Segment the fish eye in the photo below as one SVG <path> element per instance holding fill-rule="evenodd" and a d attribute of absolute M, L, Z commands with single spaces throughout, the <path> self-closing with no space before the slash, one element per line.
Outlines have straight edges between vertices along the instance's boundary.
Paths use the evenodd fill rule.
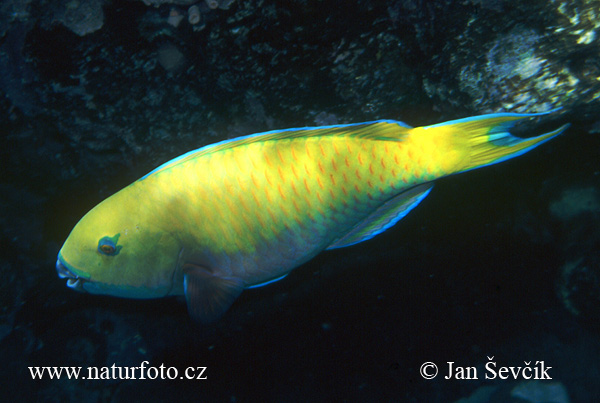
<path fill-rule="evenodd" d="M 102 254 L 109 256 L 113 256 L 119 253 L 122 246 L 117 246 L 114 239 L 119 237 L 109 237 L 105 236 L 99 240 L 98 247 L 98 251 Z"/>
<path fill-rule="evenodd" d="M 115 252 L 115 248 L 113 245 L 105 244 L 99 246 L 101 252 L 105 254 L 110 255 L 114 253 Z"/>

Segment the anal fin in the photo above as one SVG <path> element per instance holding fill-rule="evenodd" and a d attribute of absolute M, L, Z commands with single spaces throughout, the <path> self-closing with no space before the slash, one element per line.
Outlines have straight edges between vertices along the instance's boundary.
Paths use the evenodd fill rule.
<path fill-rule="evenodd" d="M 188 263 L 183 266 L 184 280 L 184 289 L 189 315 L 196 321 L 204 324 L 216 321 L 225 313 L 241 293 L 244 288 L 244 283 L 241 279 L 234 277 L 221 277 L 216 275 L 207 268 L 197 265 Z"/>

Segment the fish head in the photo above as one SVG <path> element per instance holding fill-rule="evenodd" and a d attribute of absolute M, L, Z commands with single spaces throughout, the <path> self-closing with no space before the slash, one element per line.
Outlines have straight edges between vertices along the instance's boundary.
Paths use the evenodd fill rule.
<path fill-rule="evenodd" d="M 56 267 L 59 278 L 67 278 L 67 286 L 74 289 L 91 293 L 133 298 L 154 298 L 168 295 L 176 288 L 173 284 L 181 249 L 178 241 L 172 233 L 160 228 L 156 218 L 147 213 L 138 198 L 124 197 L 125 189 L 105 200 L 90 211 L 76 224 L 59 252 Z"/>

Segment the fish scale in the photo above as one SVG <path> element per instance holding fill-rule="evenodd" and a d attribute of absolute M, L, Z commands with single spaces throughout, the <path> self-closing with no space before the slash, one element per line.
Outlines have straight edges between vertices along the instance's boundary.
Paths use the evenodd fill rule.
<path fill-rule="evenodd" d="M 243 291 L 275 281 L 323 250 L 348 246 L 369 239 L 394 225 L 430 193 L 433 179 L 496 163 L 521 154 L 557 135 L 567 127 L 529 139 L 516 138 L 506 131 L 513 122 L 536 114 L 494 114 L 463 119 L 425 127 L 411 128 L 400 122 L 385 120 L 365 123 L 274 131 L 225 141 L 187 153 L 162 165 L 92 209 L 74 228 L 59 253 L 56 268 L 60 277 L 67 278 L 69 287 L 90 292 L 137 298 L 150 298 L 171 295 L 185 295 L 190 316 L 205 324 L 220 317 Z"/>
<path fill-rule="evenodd" d="M 180 198 L 191 201 L 174 211 L 176 222 L 192 217 L 191 222 L 200 222 L 205 211 L 215 212 L 200 226 L 195 226 L 187 232 L 191 239 L 185 243 L 200 245 L 209 245 L 214 252 L 230 260 L 232 255 L 238 254 L 245 265 L 252 260 L 259 262 L 244 270 L 253 283 L 263 281 L 266 272 L 269 277 L 278 276 L 311 257 L 328 246 L 341 232 L 345 232 L 368 215 L 376 206 L 417 182 L 415 173 L 419 167 L 414 163 L 408 170 L 394 161 L 407 161 L 409 147 L 401 141 L 355 138 L 351 136 L 317 136 L 277 141 L 255 142 L 205 155 L 175 167 L 156 176 L 167 183 L 172 183 L 170 177 L 182 177 L 188 179 L 179 183 L 179 190 L 171 188 L 170 193 L 181 193 Z M 404 172 L 397 179 L 393 176 L 391 167 Z M 398 125 L 398 136 L 407 131 Z M 210 180 L 200 173 L 210 171 Z M 220 266 L 227 270 L 229 265 L 221 261 Z M 244 161 L 251 169 L 243 171 Z"/>

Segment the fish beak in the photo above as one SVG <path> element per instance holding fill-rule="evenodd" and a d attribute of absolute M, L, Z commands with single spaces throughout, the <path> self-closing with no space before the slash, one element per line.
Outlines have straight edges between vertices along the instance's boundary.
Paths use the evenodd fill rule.
<path fill-rule="evenodd" d="M 83 282 L 84 280 L 79 277 L 71 272 L 59 259 L 57 259 L 56 268 L 59 278 L 67 278 L 67 282 L 66 285 L 71 288 L 77 291 L 83 292 Z"/>

